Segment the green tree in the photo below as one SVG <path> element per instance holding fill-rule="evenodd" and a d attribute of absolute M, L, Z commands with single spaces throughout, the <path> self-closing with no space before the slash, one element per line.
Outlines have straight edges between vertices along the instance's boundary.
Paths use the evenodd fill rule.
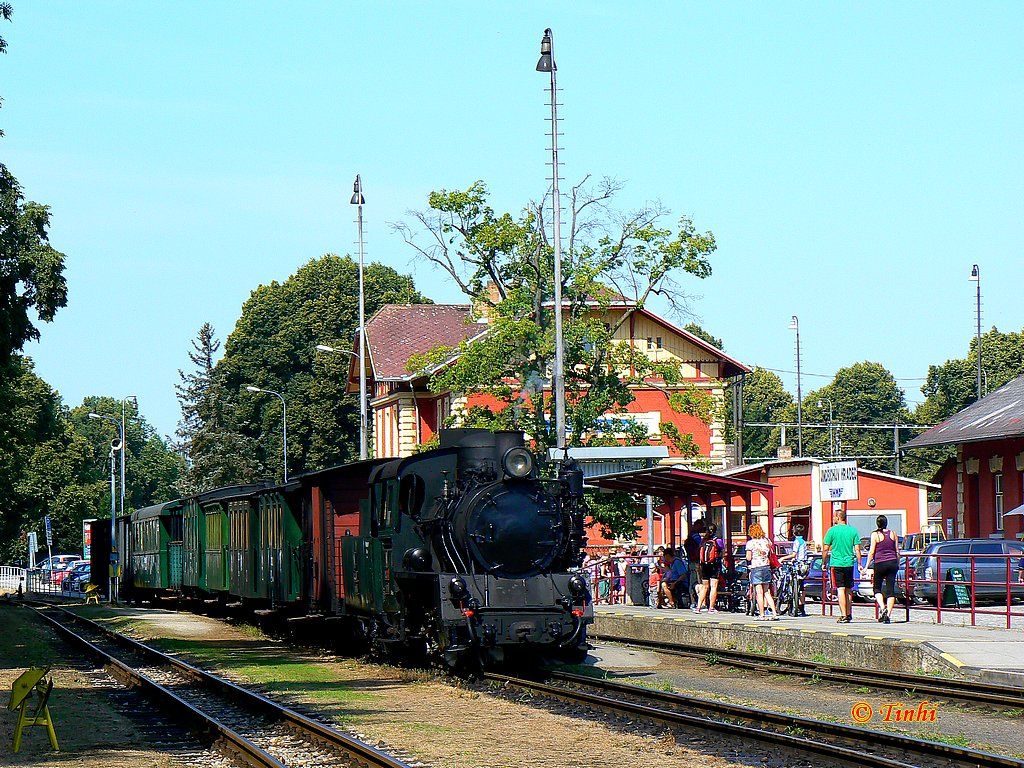
<path fill-rule="evenodd" d="M 91 451 L 87 441 L 74 430 L 57 393 L 34 373 L 31 360 L 15 354 L 7 363 L 7 375 L 0 377 L 0 486 L 4 491 L 0 496 L 0 562 L 25 562 L 26 533 L 32 530 L 42 534 L 44 515 L 52 518 L 56 551 L 75 551 L 81 548 L 81 520 L 96 516 L 96 501 L 102 491 L 85 477 Z"/>
<path fill-rule="evenodd" d="M 685 330 L 716 348 L 722 350 L 724 347 L 723 339 L 714 337 L 714 336 L 697 323 L 692 322 L 684 325 Z"/>
<path fill-rule="evenodd" d="M 828 398 L 833 402 L 833 420 L 840 423 L 875 424 L 911 423 L 903 392 L 891 373 L 881 363 L 861 362 L 838 370 L 831 383 L 807 394 L 803 403 L 804 420 L 808 422 L 828 423 Z M 884 456 L 894 454 L 894 436 L 891 430 L 872 430 L 837 427 L 834 431 L 840 454 L 846 456 Z M 805 429 L 803 430 L 804 454 L 821 457 L 829 455 L 829 437 L 826 429 Z M 878 459 L 859 459 L 859 464 L 867 468 L 891 472 L 894 468 L 894 459 L 882 458 Z M 908 439 L 912 432 L 901 430 L 901 442 Z"/>
<path fill-rule="evenodd" d="M 779 423 L 787 420 L 792 411 L 795 419 L 795 408 L 793 396 L 784 386 L 778 374 L 756 366 L 745 378 L 742 393 L 743 423 Z M 779 430 L 774 428 L 744 426 L 743 431 L 743 457 L 760 458 L 776 456 L 776 448 L 779 444 Z"/>
<path fill-rule="evenodd" d="M 283 282 L 258 287 L 244 305 L 239 320 L 225 344 L 225 353 L 210 375 L 209 391 L 197 405 L 202 418 L 214 418 L 220 438 L 231 433 L 252 444 L 256 456 L 246 456 L 243 468 L 231 463 L 242 447 L 235 445 L 230 456 L 223 453 L 224 442 L 210 442 L 190 455 L 193 462 L 207 461 L 210 450 L 222 450 L 222 479 L 243 480 L 253 466 L 269 468 L 269 474 L 280 475 L 282 444 L 281 404 L 276 397 L 246 392 L 245 387 L 251 385 L 282 393 L 288 404 L 288 454 L 291 473 L 320 468 L 358 457 L 358 405 L 355 396 L 347 394 L 349 356 L 316 354 L 315 345 L 327 344 L 349 349 L 358 327 L 358 264 L 350 258 L 329 254 L 312 260 Z M 387 303 L 428 303 L 414 288 L 412 278 L 376 262 L 365 268 L 366 311 L 370 316 Z"/>
<path fill-rule="evenodd" d="M 681 216 L 674 227 L 665 223 L 669 211 L 658 205 L 627 212 L 616 210 L 611 205 L 621 186 L 609 179 L 592 186 L 587 179 L 569 191 L 563 251 L 563 277 L 566 413 L 568 438 L 571 445 L 626 441 L 631 444 L 647 442 L 647 431 L 625 418 L 609 420 L 606 414 L 624 413 L 633 396 L 629 384 L 662 381 L 676 410 L 711 416 L 715 406 L 707 393 L 681 386 L 681 371 L 671 364 L 654 362 L 630 345 L 613 342 L 614 333 L 654 296 L 665 298 L 678 312 L 686 312 L 687 293 L 682 278 L 706 278 L 711 272 L 710 256 L 716 248 L 712 233 L 699 233 L 689 218 Z M 553 250 L 545 227 L 546 201 L 529 204 L 521 214 L 496 213 L 489 204 L 486 184 L 478 181 L 463 191 L 440 190 L 429 195 L 428 210 L 411 214 L 413 220 L 395 227 L 415 252 L 444 272 L 488 319 L 487 335 L 470 343 L 436 350 L 411 362 L 410 369 L 427 371 L 436 364 L 452 360 L 433 374 L 430 387 L 434 390 L 490 394 L 502 407 L 478 406 L 459 416 L 464 424 L 495 429 L 522 429 L 531 435 L 540 449 L 556 444 L 549 382 L 554 357 Z M 616 533 L 632 531 L 637 516 L 635 504 L 621 504 L 617 510 L 596 510 L 594 516 Z M 683 455 L 698 453 L 691 435 L 671 434 L 670 425 L 661 426 Z M 604 311 L 625 298 L 633 306 L 607 325 Z"/>
<path fill-rule="evenodd" d="M 141 417 L 136 404 L 129 400 L 126 409 L 126 491 L 125 512 L 177 497 L 174 487 L 182 468 L 181 459 L 173 452 L 152 426 Z M 88 396 L 82 404 L 70 410 L 68 417 L 77 434 L 84 438 L 89 448 L 89 458 L 82 477 L 85 481 L 103 488 L 102 499 L 93 511 L 101 516 L 109 510 L 109 458 L 110 441 L 118 437 L 119 427 L 109 421 L 89 419 L 90 412 L 121 420 L 121 402 L 107 396 Z"/>
<path fill-rule="evenodd" d="M 977 400 L 977 339 L 972 337 L 967 354 L 964 358 L 947 360 L 944 364 L 929 366 L 926 381 L 921 390 L 926 399 L 915 412 L 915 416 L 921 423 L 932 424 L 942 421 Z M 982 336 L 983 391 L 991 392 L 1011 380 L 1024 375 L 1024 331 L 1004 333 L 994 327 Z"/>
<path fill-rule="evenodd" d="M 179 370 L 180 384 L 176 385 L 176 392 L 182 412 L 182 418 L 177 428 L 175 449 L 183 460 L 184 468 L 175 488 L 180 494 L 187 495 L 238 482 L 248 482 L 269 474 L 261 462 L 259 444 L 255 438 L 237 431 L 225 407 L 234 399 L 226 397 L 219 377 L 215 375 L 215 356 L 220 348 L 213 326 L 204 322 L 188 354 L 194 368 L 189 372 Z"/>

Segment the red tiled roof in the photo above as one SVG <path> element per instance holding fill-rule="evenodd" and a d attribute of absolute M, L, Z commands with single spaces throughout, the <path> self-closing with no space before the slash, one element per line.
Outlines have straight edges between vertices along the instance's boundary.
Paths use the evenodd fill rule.
<path fill-rule="evenodd" d="M 409 305 L 390 304 L 381 308 L 366 324 L 367 338 L 374 379 L 394 379 L 409 377 L 408 362 L 413 355 L 426 353 L 440 346 L 453 346 L 482 332 L 486 327 L 471 320 L 469 305 L 414 304 Z M 358 351 L 358 337 L 354 349 Z"/>

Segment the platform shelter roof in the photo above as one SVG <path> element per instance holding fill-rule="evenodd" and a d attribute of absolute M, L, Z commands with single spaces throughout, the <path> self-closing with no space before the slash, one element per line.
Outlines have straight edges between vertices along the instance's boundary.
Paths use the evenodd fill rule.
<path fill-rule="evenodd" d="M 588 478 L 587 484 L 594 487 L 615 491 L 623 491 L 634 494 L 659 496 L 667 501 L 674 498 L 716 496 L 724 501 L 735 495 L 745 496 L 753 492 L 767 494 L 774 488 L 771 484 L 735 478 L 672 466 L 655 466 L 648 468 L 609 474 Z"/>

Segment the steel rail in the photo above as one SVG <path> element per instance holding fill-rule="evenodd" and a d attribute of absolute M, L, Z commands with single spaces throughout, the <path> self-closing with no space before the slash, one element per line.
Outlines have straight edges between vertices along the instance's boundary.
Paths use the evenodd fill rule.
<path fill-rule="evenodd" d="M 101 634 L 115 643 L 177 670 L 191 677 L 207 688 L 240 702 L 245 706 L 273 716 L 311 737 L 336 747 L 368 768 L 408 768 L 407 764 L 357 739 L 310 718 L 284 705 L 126 636 L 63 607 L 50 605 L 47 609 L 55 609 Z M 225 725 L 182 699 L 174 693 L 117 659 L 42 610 L 34 608 L 37 614 L 74 642 L 80 645 L 148 692 L 170 701 L 188 716 L 214 732 L 222 735 L 252 763 L 261 768 L 287 768 L 284 764 Z"/>
<path fill-rule="evenodd" d="M 822 755 L 872 768 L 891 768 L 895 766 L 918 765 L 863 751 L 864 747 L 885 747 L 979 768 L 1024 768 L 1024 762 L 1017 759 L 884 731 L 878 731 L 722 702 L 717 700 L 658 691 L 618 682 L 556 672 L 548 675 L 550 679 L 597 690 L 602 693 L 592 693 L 504 675 L 488 673 L 485 678 L 557 698 L 566 701 L 657 721 L 671 725 L 680 725 L 713 730 L 750 739 L 758 743 L 768 742 L 799 751 Z M 607 693 L 625 695 L 714 714 L 723 719 L 691 714 L 635 703 L 603 695 Z M 844 746 L 833 741 L 821 741 L 780 731 L 737 724 L 739 720 L 845 740 L 854 746 Z"/>
<path fill-rule="evenodd" d="M 964 679 L 938 678 L 923 675 L 853 667 L 844 667 L 789 657 L 775 657 L 768 659 L 756 654 L 741 651 L 619 637 L 605 634 L 590 634 L 591 639 L 612 642 L 689 658 L 704 658 L 713 655 L 719 664 L 770 673 L 812 678 L 816 676 L 823 680 L 853 685 L 935 695 L 943 699 L 997 705 L 1015 709 L 1024 707 L 1024 689 L 1011 686 Z"/>

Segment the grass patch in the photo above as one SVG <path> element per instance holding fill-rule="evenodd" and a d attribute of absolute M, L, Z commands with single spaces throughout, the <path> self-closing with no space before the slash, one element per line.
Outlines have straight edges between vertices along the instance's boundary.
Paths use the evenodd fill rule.
<path fill-rule="evenodd" d="M 629 678 L 625 681 L 635 686 L 658 691 L 669 693 L 675 692 L 674 687 L 670 681 L 662 679 L 651 680 L 643 678 Z"/>
<path fill-rule="evenodd" d="M 823 664 L 827 664 L 831 665 L 833 663 L 830 657 L 825 654 L 819 652 L 819 653 L 812 654 L 809 658 L 810 661 L 817 663 Z"/>
<path fill-rule="evenodd" d="M 1002 712 L 999 713 L 1006 717 L 1011 717 L 1015 718 L 1024 717 L 1024 708 L 1013 708 L 1000 711 Z"/>
<path fill-rule="evenodd" d="M 914 735 L 921 738 L 953 746 L 964 747 L 971 747 L 973 743 L 969 738 L 962 734 L 955 735 L 932 731 L 916 731 Z"/>

